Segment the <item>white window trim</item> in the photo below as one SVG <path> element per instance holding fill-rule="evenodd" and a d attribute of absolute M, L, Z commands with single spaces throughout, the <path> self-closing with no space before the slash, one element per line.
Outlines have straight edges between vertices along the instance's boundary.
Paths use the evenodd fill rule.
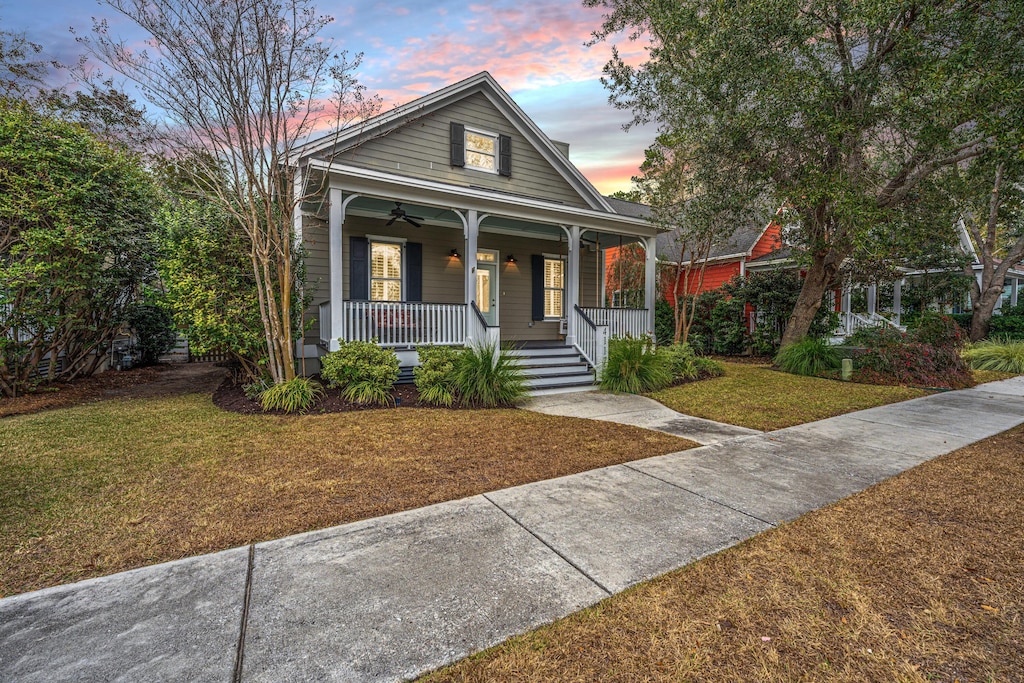
<path fill-rule="evenodd" d="M 373 272 L 373 247 L 374 243 L 379 243 L 394 244 L 400 246 L 401 251 L 400 256 L 401 261 L 400 266 L 400 297 L 399 302 L 404 302 L 406 299 L 406 252 L 405 245 L 408 239 L 404 238 L 396 238 L 372 235 L 365 235 L 368 242 L 369 260 L 367 293 L 370 301 L 378 301 L 372 299 L 372 284 L 374 279 Z M 383 280 L 393 280 L 393 278 L 375 278 Z M 394 302 L 390 300 L 378 300 L 382 302 Z"/>
<path fill-rule="evenodd" d="M 464 147 L 465 162 L 464 167 L 470 169 L 478 171 L 498 175 L 500 147 L 500 138 L 499 134 L 481 129 L 465 126 L 463 143 Z M 470 150 L 466 136 L 470 133 L 489 137 L 494 140 L 494 155 L 493 153 L 494 164 L 493 168 L 480 167 L 472 164 L 468 161 L 470 152 L 476 150 Z"/>
<path fill-rule="evenodd" d="M 557 316 L 547 316 L 545 311 L 544 321 L 548 321 L 553 322 L 561 320 L 568 315 L 565 309 L 566 284 L 565 280 L 567 275 L 566 271 L 567 259 L 566 255 L 546 253 L 542 253 L 542 257 L 544 261 L 552 260 L 553 261 L 557 260 L 563 262 L 563 269 L 562 273 L 563 285 L 561 288 L 562 296 L 562 303 L 563 311 L 561 315 Z M 545 293 L 550 290 L 553 291 L 557 288 L 552 288 L 544 287 Z"/>

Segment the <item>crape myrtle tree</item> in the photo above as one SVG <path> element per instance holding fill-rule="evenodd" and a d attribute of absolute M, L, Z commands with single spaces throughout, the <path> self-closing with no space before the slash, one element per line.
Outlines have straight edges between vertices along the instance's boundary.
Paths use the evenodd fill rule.
<path fill-rule="evenodd" d="M 673 307 L 673 343 L 687 343 L 697 308 L 697 295 L 703 288 L 707 263 L 712 247 L 729 239 L 741 224 L 758 219 L 756 207 L 761 206 L 750 194 L 752 188 L 730 172 L 724 165 L 716 167 L 704 161 L 713 149 L 705 144 L 695 144 L 685 136 L 661 134 L 647 151 L 638 184 L 652 206 L 652 222 L 670 231 L 678 258 L 663 267 L 662 281 L 668 285 L 668 297 Z"/>
<path fill-rule="evenodd" d="M 354 75 L 362 57 L 333 52 L 330 42 L 319 39 L 318 32 L 333 19 L 319 14 L 308 0 L 104 0 L 108 4 L 150 34 L 146 49 L 136 50 L 111 35 L 105 22 L 96 22 L 92 35 L 80 38 L 94 56 L 137 85 L 145 100 L 166 118 L 159 140 L 166 152 L 195 161 L 192 181 L 219 205 L 242 231 L 256 285 L 258 309 L 266 348 L 266 371 L 275 384 L 295 377 L 294 352 L 298 318 L 292 310 L 299 266 L 293 221 L 300 202 L 320 189 L 308 186 L 292 162 L 292 151 L 322 125 L 340 126 L 378 110 L 379 100 L 367 96 Z"/>
<path fill-rule="evenodd" d="M 583 0 L 586 5 L 605 9 L 603 25 L 594 35 L 597 42 L 627 29 L 631 38 L 648 42 L 648 60 L 638 66 L 629 65 L 615 49 L 604 79 L 615 105 L 632 111 L 636 123 L 652 121 L 691 149 L 704 144 L 714 153 L 701 156 L 687 173 L 712 173 L 702 165 L 727 167 L 735 180 L 760 186 L 775 206 L 788 206 L 794 234 L 809 253 L 803 287 L 782 339 L 784 346 L 806 336 L 826 291 L 869 227 L 885 221 L 920 183 L 941 170 L 975 158 L 1008 129 L 1016 128 L 1020 110 L 1024 9 L 1018 0 L 879 1 L 827 0 L 746 0 L 723 4 L 712 0 Z"/>

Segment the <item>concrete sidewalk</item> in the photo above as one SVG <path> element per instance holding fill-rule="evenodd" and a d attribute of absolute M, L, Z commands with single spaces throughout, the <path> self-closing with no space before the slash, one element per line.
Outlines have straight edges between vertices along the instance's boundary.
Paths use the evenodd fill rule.
<path fill-rule="evenodd" d="M 705 447 L 514 488 L 339 527 L 26 594 L 0 600 L 0 681 L 391 681 L 410 678 L 590 605 L 631 585 L 686 564 L 918 464 L 1024 422 L 1024 377 L 962 391 L 943 393 L 769 433 L 741 436 Z"/>
<path fill-rule="evenodd" d="M 579 417 L 640 427 L 683 437 L 703 445 L 716 443 L 742 436 L 762 434 L 757 430 L 726 424 L 679 413 L 652 399 L 643 396 L 590 391 L 586 392 L 553 394 L 535 397 L 528 400 L 520 407 L 540 413 L 570 417 Z"/>

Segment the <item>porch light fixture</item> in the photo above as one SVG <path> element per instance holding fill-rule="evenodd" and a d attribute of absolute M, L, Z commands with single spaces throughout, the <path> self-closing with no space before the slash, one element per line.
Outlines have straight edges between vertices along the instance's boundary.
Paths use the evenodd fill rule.
<path fill-rule="evenodd" d="M 513 256 L 515 255 L 509 254 L 506 259 L 506 262 L 510 264 L 515 264 L 519 261 Z"/>
<path fill-rule="evenodd" d="M 461 259 L 461 255 L 458 251 L 457 248 L 453 248 L 450 253 L 450 257 L 456 259 Z"/>

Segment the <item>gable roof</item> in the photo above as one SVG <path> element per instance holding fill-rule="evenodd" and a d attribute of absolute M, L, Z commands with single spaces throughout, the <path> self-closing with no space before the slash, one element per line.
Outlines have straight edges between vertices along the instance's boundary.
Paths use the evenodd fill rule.
<path fill-rule="evenodd" d="M 640 218 L 650 218 L 653 212 L 651 208 L 644 204 L 623 200 L 610 196 L 604 197 L 615 213 Z"/>
<path fill-rule="evenodd" d="M 612 213 L 618 213 L 610 204 L 512 99 L 488 72 L 483 71 L 475 75 L 382 113 L 365 121 L 300 145 L 293 150 L 293 161 L 297 162 L 321 152 L 332 149 L 344 150 L 407 124 L 411 116 L 422 116 L 475 93 L 482 93 L 536 149 L 547 162 L 564 178 L 592 209 Z"/>
<path fill-rule="evenodd" d="M 740 226 L 727 238 L 713 244 L 708 256 L 708 260 L 718 260 L 733 257 L 737 258 L 749 256 L 756 245 L 771 224 L 770 222 L 766 224 L 756 223 L 750 223 Z M 676 240 L 678 229 L 657 235 L 657 252 L 658 256 L 671 262 L 678 262 L 682 256 L 687 261 L 689 256 L 681 254 L 681 246 Z"/>

